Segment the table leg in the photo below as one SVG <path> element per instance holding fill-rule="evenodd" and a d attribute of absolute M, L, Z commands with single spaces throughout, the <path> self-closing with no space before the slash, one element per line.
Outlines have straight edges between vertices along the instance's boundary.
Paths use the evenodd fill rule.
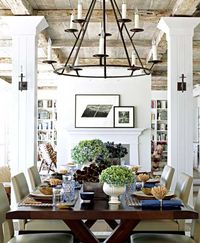
<path fill-rule="evenodd" d="M 118 225 L 119 224 L 115 221 L 117 220 L 105 220 L 108 225 L 113 229 L 115 229 Z"/>
<path fill-rule="evenodd" d="M 139 220 L 134 220 L 135 219 L 131 220 L 121 220 L 119 224 L 115 229 L 113 232 L 104 242 L 105 243 L 121 242 L 125 242 L 131 233 L 134 228 L 139 222 Z"/>
<path fill-rule="evenodd" d="M 82 220 L 64 220 L 64 221 L 75 235 L 82 243 L 99 243 L 99 242 L 94 235 L 90 230 L 85 224 Z"/>
<path fill-rule="evenodd" d="M 87 220 L 86 219 L 85 224 L 88 228 L 90 228 L 94 225 L 97 220 Z"/>

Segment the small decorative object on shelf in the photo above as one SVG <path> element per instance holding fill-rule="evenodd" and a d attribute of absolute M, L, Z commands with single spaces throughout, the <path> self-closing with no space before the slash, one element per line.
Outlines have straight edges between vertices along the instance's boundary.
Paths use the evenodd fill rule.
<path fill-rule="evenodd" d="M 135 177 L 131 170 L 129 168 L 117 165 L 113 165 L 107 168 L 108 169 L 103 170 L 100 176 L 100 181 L 104 183 L 103 188 L 104 192 L 111 197 L 109 203 L 120 203 L 118 196 L 122 194 L 126 191 L 126 185 L 129 184 L 133 183 L 135 181 Z"/>

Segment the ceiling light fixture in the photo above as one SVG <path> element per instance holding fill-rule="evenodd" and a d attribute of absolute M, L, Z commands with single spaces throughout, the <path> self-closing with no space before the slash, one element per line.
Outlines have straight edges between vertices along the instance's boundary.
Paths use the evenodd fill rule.
<path fill-rule="evenodd" d="M 84 19 L 82 16 L 82 1 L 78 0 L 77 17 L 75 19 L 75 11 L 73 10 L 70 20 L 70 26 L 65 31 L 74 35 L 75 39 L 75 42 L 64 65 L 57 68 L 56 61 L 51 60 L 51 54 L 50 49 L 51 41 L 48 41 L 48 59 L 43 62 L 46 63 L 51 64 L 56 74 L 69 76 L 93 78 L 119 78 L 140 76 L 152 74 L 151 73 L 153 66 L 161 61 L 157 59 L 157 49 L 155 41 L 152 44 L 152 53 L 153 59 L 149 62 L 150 67 L 146 67 L 143 63 L 134 44 L 133 38 L 136 33 L 144 31 L 140 26 L 138 10 L 136 8 L 134 15 L 134 28 L 128 29 L 127 24 L 132 20 L 127 18 L 127 8 L 126 1 L 122 0 L 121 12 L 116 0 L 101 0 L 100 3 L 102 5 L 101 16 L 101 30 L 99 34 L 99 48 L 98 53 L 93 53 L 93 60 L 91 57 L 91 64 L 77 64 L 80 57 L 79 54 L 93 13 L 97 0 L 91 0 L 89 8 Z M 119 64 L 119 62 L 114 63 L 109 61 L 108 49 L 107 44 L 107 39 L 113 35 L 107 32 L 107 26 L 108 24 L 106 12 L 108 8 L 107 6 L 110 1 L 111 7 L 124 51 L 126 57 L 123 64 Z M 132 50 L 132 54 L 128 50 L 127 43 L 130 43 Z M 98 64 L 94 64 L 94 59 L 98 60 Z M 78 24 L 81 28 L 75 28 Z"/>

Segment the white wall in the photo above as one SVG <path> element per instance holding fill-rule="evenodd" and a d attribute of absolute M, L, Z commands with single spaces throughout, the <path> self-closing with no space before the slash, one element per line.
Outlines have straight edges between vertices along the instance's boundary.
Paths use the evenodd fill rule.
<path fill-rule="evenodd" d="M 10 146 L 9 138 L 10 116 L 10 109 L 11 89 L 11 85 L 2 80 L 0 80 L 0 108 L 1 112 L 0 121 L 0 165 L 2 165 L 9 164 L 10 160 L 10 149 L 9 144 Z"/>
<path fill-rule="evenodd" d="M 68 141 L 67 140 L 67 130 L 74 129 L 75 119 L 75 94 L 120 94 L 120 106 L 135 106 L 136 114 L 136 128 L 146 128 L 145 132 L 140 136 L 140 140 L 139 151 L 140 162 L 145 169 L 150 169 L 151 165 L 150 154 L 150 111 L 151 89 L 151 76 L 145 76 L 143 77 L 128 78 L 116 79 L 99 79 L 77 78 L 63 77 L 59 79 L 58 86 L 58 100 L 57 104 L 58 114 L 58 144 L 57 148 L 58 156 L 58 164 L 62 165 L 65 164 L 68 157 L 67 152 Z M 85 129 L 85 130 L 87 134 L 87 129 Z"/>

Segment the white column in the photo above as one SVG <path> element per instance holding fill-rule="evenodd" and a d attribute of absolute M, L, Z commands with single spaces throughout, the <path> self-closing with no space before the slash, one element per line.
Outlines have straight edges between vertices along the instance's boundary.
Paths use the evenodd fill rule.
<path fill-rule="evenodd" d="M 173 187 L 182 171 L 190 175 L 193 175 L 193 129 L 192 130 L 193 122 L 193 97 L 192 93 L 193 87 L 193 69 L 192 40 L 195 27 L 199 24 L 200 20 L 199 18 L 173 17 L 162 17 L 157 27 L 166 33 L 168 45 L 168 86 L 168 164 L 175 168 L 175 173 L 173 183 Z M 185 79 L 186 85 L 186 92 L 177 91 L 177 82 L 182 82 L 180 77 L 183 73 L 186 77 Z"/>
<path fill-rule="evenodd" d="M 38 34 L 49 25 L 48 24 L 43 16 L 10 16 L 8 17 L 2 17 L 8 24 L 10 28 L 12 37 L 12 86 L 11 131 L 11 171 L 12 175 L 21 172 L 27 173 L 27 168 L 33 165 L 37 162 L 36 132 L 37 116 L 37 56 Z M 21 66 L 24 77 L 24 81 L 28 81 L 28 89 L 22 91 L 18 90 L 18 84 L 20 80 Z"/>

